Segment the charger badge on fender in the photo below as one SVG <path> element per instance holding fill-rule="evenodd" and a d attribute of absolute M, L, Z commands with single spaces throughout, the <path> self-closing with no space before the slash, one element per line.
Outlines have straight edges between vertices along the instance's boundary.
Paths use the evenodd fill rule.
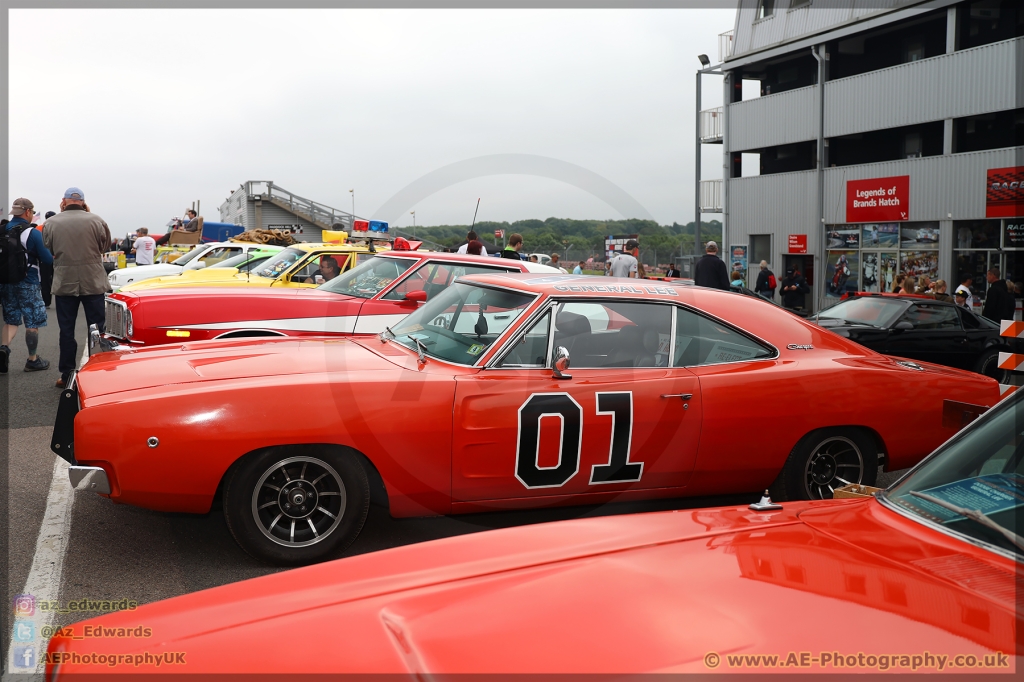
<path fill-rule="evenodd" d="M 793 350 L 812 350 L 815 346 L 808 344 L 789 344 L 786 349 Z"/>

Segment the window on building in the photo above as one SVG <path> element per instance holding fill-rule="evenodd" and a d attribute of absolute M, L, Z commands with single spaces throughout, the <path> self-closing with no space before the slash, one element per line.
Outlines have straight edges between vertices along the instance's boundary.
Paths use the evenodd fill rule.
<path fill-rule="evenodd" d="M 835 137 L 828 140 L 829 157 L 827 162 L 832 166 L 844 166 L 941 155 L 943 151 L 943 121 L 935 121 L 929 123 L 874 131 L 845 136 Z"/>
<path fill-rule="evenodd" d="M 749 235 L 750 245 L 750 256 L 749 261 L 751 269 L 758 267 L 762 259 L 770 264 L 772 260 L 771 247 L 771 235 Z"/>
<path fill-rule="evenodd" d="M 756 18 L 761 19 L 770 16 L 774 13 L 775 0 L 759 0 L 757 10 Z"/>
<path fill-rule="evenodd" d="M 791 0 L 790 5 L 790 9 L 796 9 L 802 7 L 807 6 L 811 4 L 811 0 Z"/>
<path fill-rule="evenodd" d="M 748 65 L 737 71 L 735 76 L 742 85 L 741 92 L 737 92 L 734 101 L 746 100 L 805 87 L 815 84 L 817 80 L 817 62 L 808 51 L 801 51 L 797 54 L 792 54 L 766 61 Z"/>
<path fill-rule="evenodd" d="M 813 139 L 809 141 L 760 149 L 760 166 L 759 170 L 761 175 L 767 175 L 779 173 L 810 170 L 815 169 L 816 143 Z"/>
<path fill-rule="evenodd" d="M 829 72 L 831 80 L 839 79 L 944 54 L 946 50 L 946 10 L 942 9 L 914 19 L 893 24 L 829 43 L 827 50 L 830 61 Z"/>
<path fill-rule="evenodd" d="M 1017 0 L 976 0 L 972 2 L 965 2 L 957 6 L 957 49 L 960 50 L 1024 36 L 1024 4 Z"/>
<path fill-rule="evenodd" d="M 953 153 L 960 153 L 1012 147 L 1024 145 L 1024 108 L 961 118 L 954 120 Z"/>

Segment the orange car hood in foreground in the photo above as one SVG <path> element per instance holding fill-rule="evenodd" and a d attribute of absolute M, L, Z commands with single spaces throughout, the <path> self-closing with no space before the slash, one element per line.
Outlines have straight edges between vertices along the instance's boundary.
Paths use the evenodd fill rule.
<path fill-rule="evenodd" d="M 788 667 L 777 671 L 873 672 L 880 668 L 849 668 L 859 654 L 905 657 L 920 670 L 934 671 L 943 655 L 947 671 L 958 654 L 994 662 L 996 672 L 1012 672 L 1015 665 L 1015 572 L 1013 561 L 929 529 L 869 501 L 787 503 L 783 511 L 762 513 L 740 508 L 676 511 L 568 521 L 470 535 L 377 552 L 228 585 L 76 624 L 71 635 L 97 634 L 93 627 L 149 628 L 150 637 L 54 638 L 49 649 L 63 659 L 61 672 L 153 672 L 144 654 L 179 653 L 179 662 L 161 672 L 309 673 L 327 672 L 455 673 L 460 672 L 766 672 L 764 659 L 735 659 L 737 655 L 778 656 L 781 663 L 807 652 L 807 667 Z M 76 663 L 73 655 L 131 654 L 140 664 L 105 666 Z M 823 654 L 844 656 L 844 667 L 810 662 Z"/>
<path fill-rule="evenodd" d="M 248 339 L 228 339 L 221 341 L 205 341 L 147 348 L 125 352 L 104 353 L 91 358 L 81 373 L 83 395 L 85 399 L 116 393 L 163 386 L 230 379 L 239 379 L 358 370 L 395 369 L 395 365 L 363 347 L 344 338 L 289 339 L 260 337 Z"/>

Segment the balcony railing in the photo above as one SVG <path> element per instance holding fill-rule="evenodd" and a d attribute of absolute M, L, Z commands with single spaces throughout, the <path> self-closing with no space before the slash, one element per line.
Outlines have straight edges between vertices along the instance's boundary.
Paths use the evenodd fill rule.
<path fill-rule="evenodd" d="M 718 35 L 718 50 L 719 62 L 722 62 L 726 59 L 732 56 L 733 50 L 733 43 L 734 31 L 729 31 Z"/>
<path fill-rule="evenodd" d="M 702 143 L 721 143 L 723 140 L 723 107 L 719 107 L 700 111 L 700 139 Z"/>
<path fill-rule="evenodd" d="M 716 180 L 703 180 L 700 184 L 700 208 L 702 212 L 719 213 L 723 212 L 723 181 L 720 179 Z"/>

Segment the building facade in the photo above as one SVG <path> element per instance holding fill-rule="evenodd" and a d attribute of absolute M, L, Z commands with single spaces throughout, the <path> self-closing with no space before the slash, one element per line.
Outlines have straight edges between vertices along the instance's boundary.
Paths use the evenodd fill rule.
<path fill-rule="evenodd" d="M 704 212 L 722 211 L 727 245 L 746 250 L 751 285 L 761 259 L 769 261 L 777 273 L 796 266 L 813 288 L 807 307 L 822 309 L 850 290 L 887 291 L 900 273 L 947 280 L 950 293 L 964 275 L 972 275 L 974 292 L 983 298 L 987 288 L 985 271 L 996 266 L 1004 279 L 1024 279 L 1024 2 L 1005 0 L 740 0 L 729 53 L 719 68 L 724 77 L 719 139 L 698 130 L 702 142 L 721 142 L 724 157 L 720 207 L 702 206 Z"/>

